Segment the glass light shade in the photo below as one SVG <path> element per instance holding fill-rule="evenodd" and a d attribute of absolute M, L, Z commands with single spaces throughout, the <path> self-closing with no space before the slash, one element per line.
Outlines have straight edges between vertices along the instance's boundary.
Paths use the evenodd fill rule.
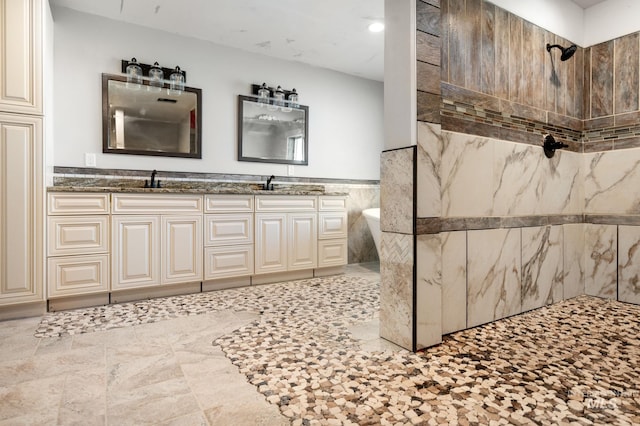
<path fill-rule="evenodd" d="M 162 69 L 156 61 L 153 66 L 149 70 L 149 87 L 159 91 L 163 87 L 164 83 L 164 73 Z"/>
<path fill-rule="evenodd" d="M 297 94 L 295 87 L 290 94 L 288 99 L 289 101 L 289 106 L 293 108 L 297 108 L 299 106 L 298 99 L 298 92 Z"/>
<path fill-rule="evenodd" d="M 171 73 L 170 78 L 170 90 L 169 88 L 170 93 L 178 94 L 184 90 L 185 86 L 185 80 L 184 75 L 179 66 L 176 66 L 175 70 Z"/>
<path fill-rule="evenodd" d="M 284 92 L 280 85 L 278 86 L 275 92 L 274 97 L 274 104 L 278 106 L 283 106 L 285 105 L 284 100 Z"/>
<path fill-rule="evenodd" d="M 127 79 L 127 83 L 133 86 L 135 84 L 142 84 L 142 75 L 143 77 L 142 69 L 134 56 L 129 62 L 126 68 Z"/>
<path fill-rule="evenodd" d="M 266 85 L 266 83 L 263 83 L 261 87 L 259 89 L 257 93 L 258 93 L 258 102 L 261 103 L 268 104 L 268 100 L 270 92 Z"/>

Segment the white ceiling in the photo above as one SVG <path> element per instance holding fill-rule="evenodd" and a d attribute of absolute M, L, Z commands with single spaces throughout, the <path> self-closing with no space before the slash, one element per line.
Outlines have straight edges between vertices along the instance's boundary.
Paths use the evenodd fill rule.
<path fill-rule="evenodd" d="M 571 0 L 575 3 L 584 9 L 586 9 L 597 4 L 604 2 L 608 0 Z"/>
<path fill-rule="evenodd" d="M 383 82 L 384 56 L 384 33 L 372 33 L 367 30 L 370 23 L 384 19 L 384 0 L 150 0 L 49 0 L 51 4 L 130 23 L 158 29 L 185 36 L 201 39 L 251 52 L 304 63 Z"/>

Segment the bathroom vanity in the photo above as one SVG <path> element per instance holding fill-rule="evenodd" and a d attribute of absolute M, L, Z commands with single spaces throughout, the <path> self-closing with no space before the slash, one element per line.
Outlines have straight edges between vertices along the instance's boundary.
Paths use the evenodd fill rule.
<path fill-rule="evenodd" d="M 275 282 L 341 273 L 347 262 L 347 196 L 342 194 L 302 194 L 298 191 L 267 191 L 247 189 L 236 191 L 241 193 L 216 193 L 214 189 L 199 188 L 191 189 L 91 188 L 67 188 L 51 187 L 48 192 L 47 295 L 50 311 L 93 305 Z"/>

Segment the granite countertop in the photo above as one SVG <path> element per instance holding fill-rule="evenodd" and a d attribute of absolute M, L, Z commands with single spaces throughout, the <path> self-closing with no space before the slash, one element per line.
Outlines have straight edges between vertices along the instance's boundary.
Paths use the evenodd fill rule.
<path fill-rule="evenodd" d="M 348 195 L 342 192 L 327 192 L 323 185 L 297 184 L 274 184 L 274 190 L 262 190 L 262 184 L 241 182 L 234 183 L 230 182 L 210 182 L 161 180 L 161 188 L 144 188 L 144 180 L 130 179 L 101 179 L 63 178 L 54 185 L 47 188 L 47 192 L 90 192 L 127 193 L 173 193 L 196 194 L 244 194 L 267 195 Z"/>

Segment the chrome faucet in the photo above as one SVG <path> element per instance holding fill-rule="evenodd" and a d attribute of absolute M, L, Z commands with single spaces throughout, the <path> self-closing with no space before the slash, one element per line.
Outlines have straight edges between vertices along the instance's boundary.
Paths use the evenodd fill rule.
<path fill-rule="evenodd" d="M 276 178 L 274 177 L 276 176 L 272 175 L 267 179 L 267 181 L 263 188 L 265 190 L 273 190 L 273 184 L 271 184 L 271 181 Z"/>
<path fill-rule="evenodd" d="M 147 180 L 145 180 L 145 184 L 144 187 L 147 188 L 160 188 L 160 180 L 155 180 L 156 175 L 158 171 L 154 169 L 151 174 L 151 178 L 150 182 Z"/>

